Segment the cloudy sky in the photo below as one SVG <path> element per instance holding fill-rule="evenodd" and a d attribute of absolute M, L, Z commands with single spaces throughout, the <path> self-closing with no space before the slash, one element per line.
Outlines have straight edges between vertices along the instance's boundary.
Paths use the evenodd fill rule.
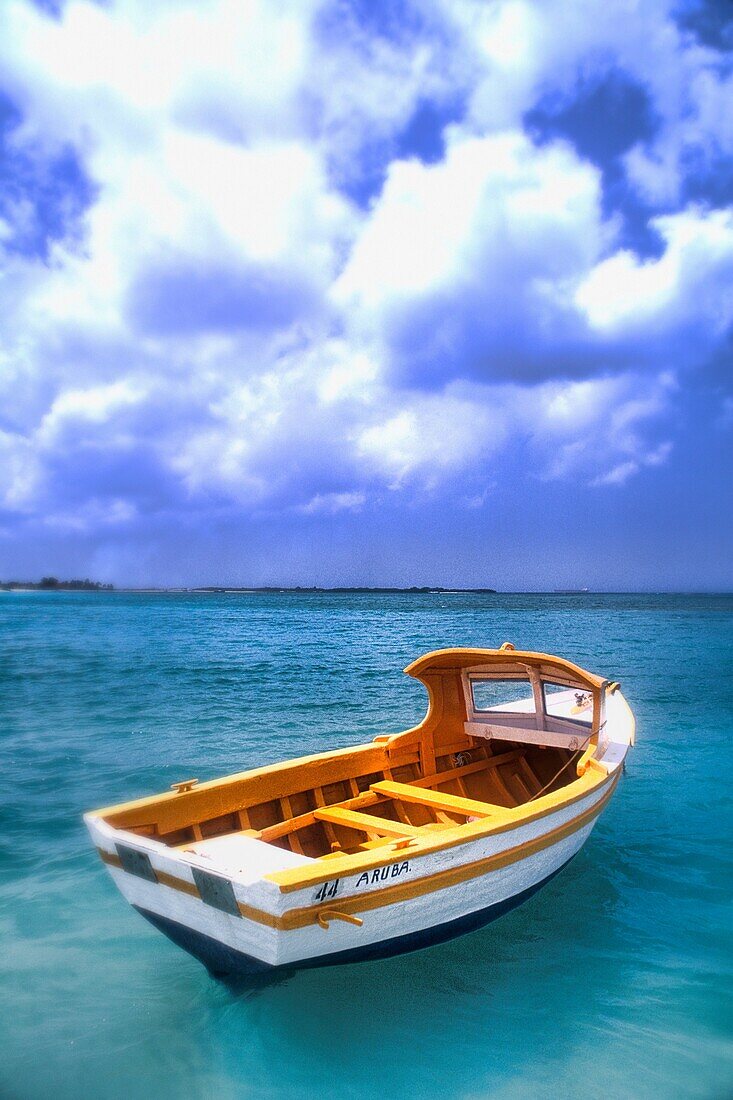
<path fill-rule="evenodd" d="M 730 588 L 733 583 L 733 28 L 729 0 L 159 0 L 2 0 L 0 7 L 0 576 L 87 575 L 121 584 L 428 584 L 532 588 Z"/>

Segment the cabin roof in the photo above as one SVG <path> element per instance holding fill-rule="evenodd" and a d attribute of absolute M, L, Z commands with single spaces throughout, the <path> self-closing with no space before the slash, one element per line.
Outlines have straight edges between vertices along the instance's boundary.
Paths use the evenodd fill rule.
<path fill-rule="evenodd" d="M 506 671 L 509 666 L 514 665 L 520 667 L 533 666 L 546 675 L 554 668 L 592 688 L 601 689 L 608 679 L 588 672 L 575 664 L 560 657 L 539 652 L 518 650 L 513 648 L 487 649 L 457 647 L 437 650 L 423 655 L 405 668 L 405 673 L 422 681 L 425 676 L 442 672 L 459 671 L 465 668 L 479 668 L 484 666 L 488 673 L 493 666 L 497 666 L 497 677 Z"/>

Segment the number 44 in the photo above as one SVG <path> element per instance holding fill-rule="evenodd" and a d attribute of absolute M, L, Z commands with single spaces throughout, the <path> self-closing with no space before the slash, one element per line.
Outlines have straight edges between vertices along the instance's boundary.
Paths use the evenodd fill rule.
<path fill-rule="evenodd" d="M 335 897 L 337 893 L 340 879 L 332 882 L 325 882 L 318 890 L 315 895 L 315 901 L 323 901 Z"/>

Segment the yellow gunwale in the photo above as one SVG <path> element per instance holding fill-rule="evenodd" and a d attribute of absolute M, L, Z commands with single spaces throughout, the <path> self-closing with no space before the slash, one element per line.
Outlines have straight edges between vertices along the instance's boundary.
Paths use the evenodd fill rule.
<path fill-rule="evenodd" d="M 202 796 L 215 796 L 220 793 L 225 794 L 233 787 L 245 781 L 253 782 L 266 779 L 278 779 L 281 775 L 302 770 L 304 774 L 304 781 L 309 782 L 312 773 L 315 782 L 317 775 L 314 769 L 326 763 L 336 766 L 355 757 L 374 755 L 375 768 L 381 762 L 382 746 L 372 741 L 358 745 L 313 753 L 242 771 L 196 784 L 193 789 L 183 794 L 171 791 L 135 799 L 89 811 L 85 815 L 88 819 L 106 819 L 130 812 L 171 806 L 182 805 L 184 799 L 191 801 Z M 403 735 L 393 733 L 387 740 L 392 740 Z M 299 787 L 293 791 L 285 792 L 291 794 L 303 788 Z M 320 781 L 331 782 L 329 778 Z"/>
<path fill-rule="evenodd" d="M 542 835 L 490 856 L 456 867 L 434 872 L 407 883 L 396 884 L 378 890 L 344 896 L 338 899 L 339 909 L 346 913 L 365 911 L 408 900 L 473 879 L 517 862 L 549 847 L 577 831 L 600 814 L 614 792 L 619 776 L 617 772 L 609 781 L 609 788 L 599 800 L 580 814 Z M 238 901 L 241 916 L 280 931 L 292 931 L 318 922 L 318 914 L 325 908 L 321 904 L 291 909 L 278 916 Z M 200 895 L 195 884 L 156 870 L 156 874 L 160 884 L 196 897 Z M 103 849 L 97 849 L 101 858 L 108 865 L 121 869 L 121 862 L 118 856 Z M 402 851 L 401 860 L 412 858 L 414 853 Z M 453 846 L 462 841 L 455 841 L 445 847 Z M 331 873 L 328 878 L 339 877 Z M 372 861 L 373 866 L 381 865 Z"/>

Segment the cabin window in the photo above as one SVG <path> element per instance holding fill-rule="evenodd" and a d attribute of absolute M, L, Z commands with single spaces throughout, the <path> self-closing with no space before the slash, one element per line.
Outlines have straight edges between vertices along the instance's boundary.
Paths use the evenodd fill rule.
<path fill-rule="evenodd" d="M 543 688 L 545 711 L 547 716 L 575 722 L 590 727 L 592 723 L 593 709 L 593 696 L 591 691 L 569 687 L 565 685 L 547 681 L 543 681 Z"/>
<path fill-rule="evenodd" d="M 489 679 L 471 678 L 471 687 L 474 712 L 501 711 L 528 713 L 535 714 L 535 707 L 532 686 L 528 678 L 502 679 Z"/>

